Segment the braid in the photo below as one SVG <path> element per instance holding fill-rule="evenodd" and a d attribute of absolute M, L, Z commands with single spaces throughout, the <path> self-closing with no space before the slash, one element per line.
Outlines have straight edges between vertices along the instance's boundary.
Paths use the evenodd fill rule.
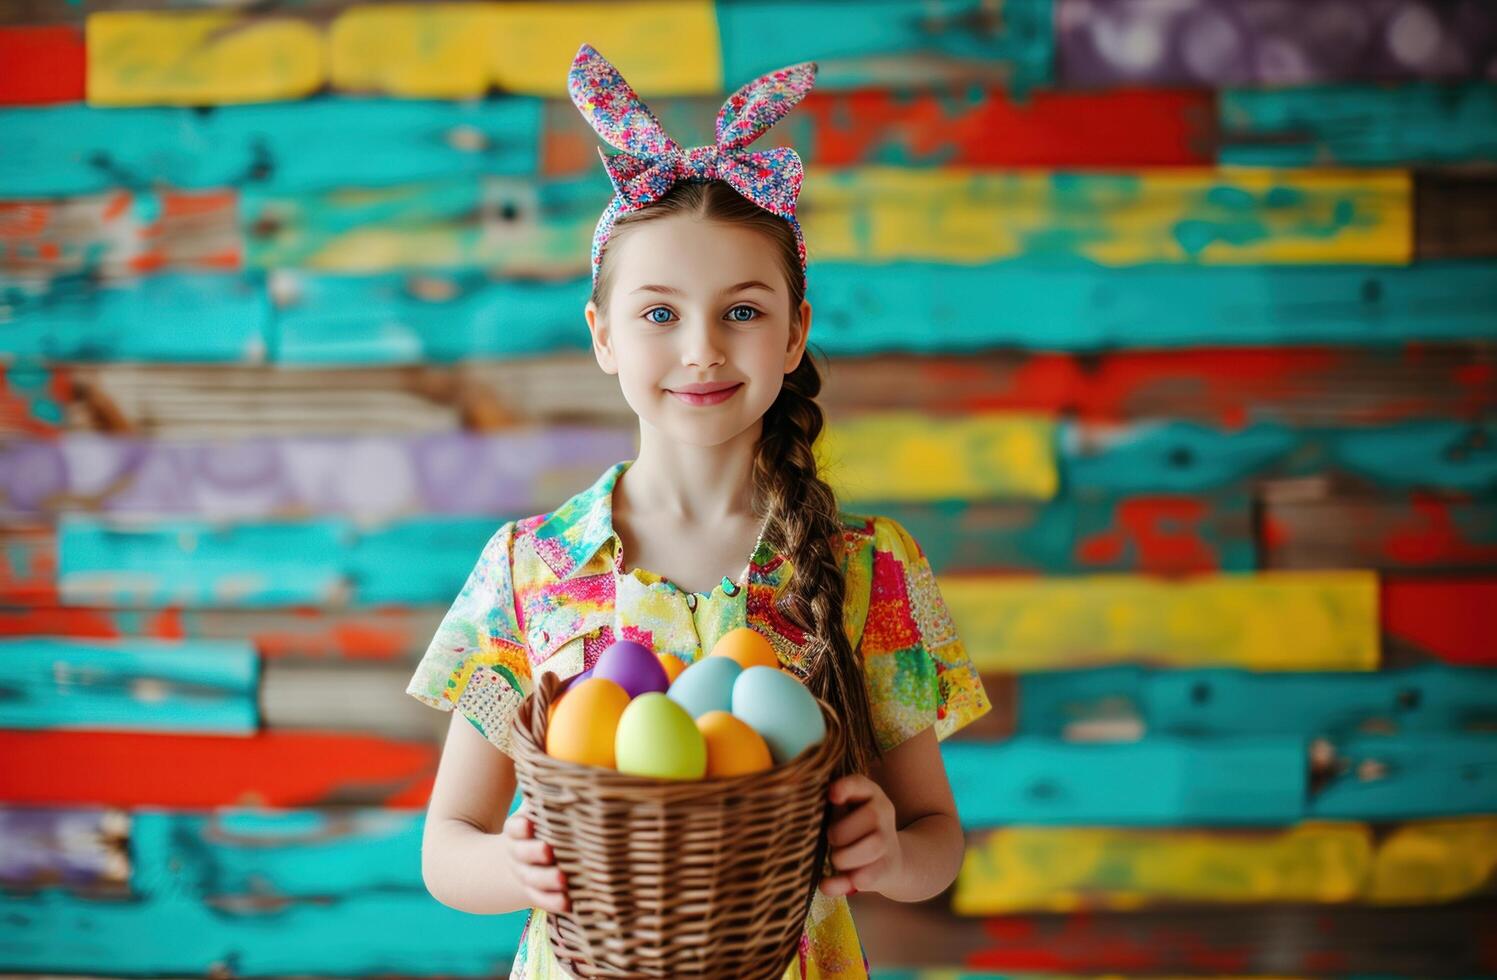
<path fill-rule="evenodd" d="M 794 371 L 786 375 L 780 395 L 765 415 L 754 462 L 756 509 L 768 515 L 766 540 L 789 557 L 795 572 L 780 602 L 780 611 L 807 634 L 810 650 L 806 684 L 813 693 L 838 709 L 848 735 L 837 775 L 868 772 L 878 757 L 870 706 L 860 654 L 852 649 L 844 625 L 845 578 L 841 562 L 845 547 L 835 492 L 819 476 L 812 448 L 825 423 L 822 411 L 814 399 L 821 386 L 820 375 L 808 351 Z"/>

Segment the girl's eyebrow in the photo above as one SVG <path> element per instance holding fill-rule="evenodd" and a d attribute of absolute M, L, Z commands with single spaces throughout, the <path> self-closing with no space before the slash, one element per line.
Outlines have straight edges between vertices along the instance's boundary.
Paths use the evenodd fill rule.
<path fill-rule="evenodd" d="M 775 291 L 773 287 L 761 281 L 755 280 L 748 280 L 726 288 L 722 293 L 730 293 L 749 288 L 760 288 L 772 293 Z M 684 295 L 683 291 L 666 285 L 652 284 L 646 284 L 632 290 L 630 294 L 647 291 L 677 295 Z"/>

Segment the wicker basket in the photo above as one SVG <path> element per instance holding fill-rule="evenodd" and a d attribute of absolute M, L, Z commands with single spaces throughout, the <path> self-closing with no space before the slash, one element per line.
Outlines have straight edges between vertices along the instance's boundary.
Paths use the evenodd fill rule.
<path fill-rule="evenodd" d="M 566 881 L 570 912 L 547 914 L 549 942 L 562 967 L 576 979 L 701 977 L 778 980 L 795 957 L 810 904 L 825 868 L 830 811 L 826 796 L 842 743 L 842 726 L 824 701 L 817 699 L 826 721 L 826 738 L 788 762 L 752 774 L 695 781 L 658 780 L 555 759 L 544 752 L 548 709 L 565 685 L 548 671 L 521 704 L 515 718 L 514 758 L 517 782 L 532 812 L 536 838 L 549 844 Z"/>

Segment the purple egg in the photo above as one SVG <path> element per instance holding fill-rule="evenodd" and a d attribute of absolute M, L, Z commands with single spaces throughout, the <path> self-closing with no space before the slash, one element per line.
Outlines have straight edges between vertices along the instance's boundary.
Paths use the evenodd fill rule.
<path fill-rule="evenodd" d="M 664 668 L 656 656 L 648 647 L 630 640 L 617 640 L 602 653 L 593 669 L 594 675 L 612 680 L 625 689 L 631 699 L 647 692 L 666 692 L 669 686 L 669 680 Z"/>

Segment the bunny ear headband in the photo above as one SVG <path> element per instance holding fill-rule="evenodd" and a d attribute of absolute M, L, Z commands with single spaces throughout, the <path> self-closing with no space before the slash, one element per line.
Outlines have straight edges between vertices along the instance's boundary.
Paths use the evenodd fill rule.
<path fill-rule="evenodd" d="M 804 284 L 807 248 L 794 210 L 805 171 L 799 156 L 789 147 L 752 151 L 744 148 L 790 111 L 812 88 L 817 70 L 816 62 L 804 62 L 772 71 L 747 83 L 730 96 L 717 113 L 714 145 L 684 149 L 665 132 L 659 121 L 612 64 L 585 42 L 574 57 L 567 80 L 572 101 L 602 139 L 623 152 L 612 157 L 597 148 L 616 193 L 596 225 L 591 251 L 593 283 L 597 281 L 603 249 L 618 215 L 639 209 L 664 195 L 676 182 L 722 179 L 750 201 L 788 221 L 794 231 Z"/>

